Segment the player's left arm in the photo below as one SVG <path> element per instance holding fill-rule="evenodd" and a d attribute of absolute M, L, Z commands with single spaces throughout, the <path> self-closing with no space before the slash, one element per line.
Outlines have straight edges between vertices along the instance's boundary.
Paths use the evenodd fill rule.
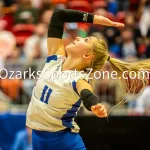
<path fill-rule="evenodd" d="M 88 110 L 93 112 L 96 116 L 101 118 L 106 117 L 107 117 L 107 110 L 103 104 L 101 104 L 99 99 L 94 95 L 93 90 L 90 84 L 88 83 L 84 80 L 79 80 L 76 85 L 77 90 L 79 94 L 80 95 L 84 105 Z"/>

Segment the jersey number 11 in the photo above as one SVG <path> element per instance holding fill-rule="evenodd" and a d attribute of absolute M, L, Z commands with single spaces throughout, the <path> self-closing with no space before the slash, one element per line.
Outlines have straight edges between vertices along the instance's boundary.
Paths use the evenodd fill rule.
<path fill-rule="evenodd" d="M 50 95 L 52 91 L 52 89 L 51 89 L 47 86 L 45 85 L 43 90 L 42 93 L 40 100 L 45 103 L 48 104 L 48 102 Z M 46 95 L 46 93 L 47 93 L 47 94 Z"/>

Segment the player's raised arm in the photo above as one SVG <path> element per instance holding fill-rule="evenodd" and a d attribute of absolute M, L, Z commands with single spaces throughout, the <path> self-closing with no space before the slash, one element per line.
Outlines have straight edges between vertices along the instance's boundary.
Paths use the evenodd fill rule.
<path fill-rule="evenodd" d="M 86 109 L 93 112 L 96 116 L 101 118 L 106 117 L 107 117 L 107 111 L 104 105 L 100 103 L 100 100 L 94 95 L 91 85 L 84 80 L 79 80 L 76 85 L 76 86 L 78 93 L 80 93 L 81 98 Z"/>
<path fill-rule="evenodd" d="M 48 37 L 47 41 L 48 49 L 48 55 L 56 54 L 65 55 L 65 49 L 63 44 L 62 39 L 64 24 L 66 22 L 84 22 L 88 23 L 99 24 L 109 26 L 122 27 L 125 25 L 120 23 L 114 22 L 112 21 L 107 18 L 102 16 L 98 16 L 93 14 L 81 11 L 68 9 L 55 9 L 51 18 L 51 19 L 48 30 Z"/>

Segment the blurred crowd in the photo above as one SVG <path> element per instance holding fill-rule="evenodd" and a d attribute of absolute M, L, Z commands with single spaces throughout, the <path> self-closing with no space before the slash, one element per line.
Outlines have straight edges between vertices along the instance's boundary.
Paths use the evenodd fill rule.
<path fill-rule="evenodd" d="M 0 68 L 5 68 L 8 70 L 23 71 L 28 70 L 29 66 L 34 71 L 38 70 L 40 66 L 44 65 L 41 60 L 47 57 L 47 44 L 46 42 L 48 25 L 54 9 L 57 8 L 65 9 L 65 8 L 85 11 L 104 16 L 114 21 L 125 23 L 125 27 L 123 29 L 98 25 L 79 23 L 65 23 L 63 39 L 65 45 L 66 45 L 72 42 L 76 36 L 84 37 L 89 36 L 93 36 L 104 39 L 108 45 L 109 55 L 130 62 L 150 58 L 150 0 L 0 0 Z M 28 75 L 25 79 L 11 79 L 7 78 L 3 79 L 7 74 L 4 70 L 0 72 L 1 79 L 0 80 L 0 90 L 11 99 L 12 103 L 19 104 L 28 104 L 32 93 L 32 89 L 36 83 L 35 79 L 30 80 Z M 96 94 L 103 102 L 108 103 L 110 107 L 116 105 L 122 98 L 124 96 L 117 81 L 105 78 L 106 79 L 100 79 L 96 82 L 95 89 Z M 149 93 L 150 90 L 148 86 L 142 96 L 146 98 L 139 97 L 137 101 L 127 103 L 123 106 L 134 109 L 137 113 L 135 114 L 150 114 L 147 108 L 148 106 Z M 112 70 L 108 62 L 102 69 L 111 72 Z M 125 100 L 133 100 L 136 98 L 128 95 Z"/>

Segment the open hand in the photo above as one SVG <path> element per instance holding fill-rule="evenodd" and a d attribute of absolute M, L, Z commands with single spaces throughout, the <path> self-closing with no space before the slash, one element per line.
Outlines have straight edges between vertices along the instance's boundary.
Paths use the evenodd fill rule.
<path fill-rule="evenodd" d="M 111 26 L 121 28 L 125 26 L 123 23 L 115 22 L 103 16 L 94 15 L 94 21 L 93 22 L 94 24 L 98 24 L 107 26 Z"/>
<path fill-rule="evenodd" d="M 115 22 L 112 21 L 112 26 L 117 27 L 124 27 L 125 25 L 123 23 Z"/>
<path fill-rule="evenodd" d="M 107 111 L 104 105 L 99 103 L 98 104 L 91 107 L 91 111 L 98 117 L 103 118 L 103 117 L 107 117 Z"/>

